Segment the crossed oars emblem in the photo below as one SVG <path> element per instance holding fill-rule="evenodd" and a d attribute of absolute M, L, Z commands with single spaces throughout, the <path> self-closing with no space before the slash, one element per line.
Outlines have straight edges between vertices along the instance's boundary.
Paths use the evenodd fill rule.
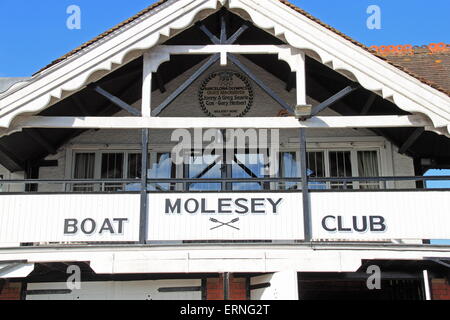
<path fill-rule="evenodd" d="M 219 225 L 210 229 L 211 230 L 212 230 L 225 226 L 229 226 L 227 227 L 233 228 L 237 230 L 241 230 L 240 229 L 236 227 L 231 225 L 239 221 L 241 219 L 237 218 L 236 218 L 232 220 L 229 222 L 225 223 L 218 220 L 214 218 L 210 218 L 210 221 L 216 223 L 220 224 Z"/>

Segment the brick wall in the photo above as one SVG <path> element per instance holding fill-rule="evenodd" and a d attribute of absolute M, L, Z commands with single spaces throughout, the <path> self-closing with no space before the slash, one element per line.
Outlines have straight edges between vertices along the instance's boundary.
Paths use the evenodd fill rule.
<path fill-rule="evenodd" d="M 0 281 L 0 300 L 20 300 L 21 298 L 21 283 L 8 283 L 10 282 L 2 283 Z"/>
<path fill-rule="evenodd" d="M 450 284 L 444 279 L 433 279 L 432 282 L 432 289 L 431 287 L 432 293 L 432 299 L 435 300 L 450 300 Z"/>
<path fill-rule="evenodd" d="M 229 290 L 230 300 L 247 300 L 247 280 L 244 278 L 235 278 L 230 274 L 230 288 Z M 206 294 L 207 300 L 224 300 L 223 289 L 223 276 L 216 278 L 207 278 Z"/>

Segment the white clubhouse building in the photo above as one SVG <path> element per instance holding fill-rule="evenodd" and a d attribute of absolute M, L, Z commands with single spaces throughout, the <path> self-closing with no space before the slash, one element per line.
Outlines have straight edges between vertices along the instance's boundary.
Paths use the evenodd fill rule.
<path fill-rule="evenodd" d="M 427 181 L 439 179 L 423 175 L 430 169 L 450 169 L 450 90 L 396 63 L 344 35 L 283 0 L 168 0 L 159 2 L 71 52 L 27 79 L 0 79 L 0 173 L 2 180 L 0 199 L 0 298 L 35 299 L 294 299 L 439 299 L 433 289 L 448 286 L 450 247 L 430 244 L 431 239 L 450 239 L 450 190 L 427 188 Z M 369 290 L 366 285 L 371 265 L 381 269 L 381 289 Z M 81 289 L 67 287 L 68 270 L 81 270 Z"/>

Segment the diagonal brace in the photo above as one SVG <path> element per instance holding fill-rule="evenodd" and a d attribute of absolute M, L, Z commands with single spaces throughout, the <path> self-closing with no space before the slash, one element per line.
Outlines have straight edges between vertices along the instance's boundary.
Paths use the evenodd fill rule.
<path fill-rule="evenodd" d="M 398 152 L 401 154 L 405 154 L 409 149 L 409 148 L 413 146 L 414 144 L 420 137 L 425 131 L 425 128 L 421 127 L 422 128 L 417 128 L 408 138 L 401 147 L 400 147 Z"/>
<path fill-rule="evenodd" d="M 245 24 L 241 26 L 229 39 L 225 41 L 225 44 L 234 44 L 243 33 L 249 28 L 248 25 Z"/>
<path fill-rule="evenodd" d="M 91 84 L 87 86 L 107 99 L 112 103 L 133 115 L 138 116 L 142 116 L 141 112 L 137 110 L 119 98 L 115 96 L 103 89 L 99 86 L 95 84 Z"/>

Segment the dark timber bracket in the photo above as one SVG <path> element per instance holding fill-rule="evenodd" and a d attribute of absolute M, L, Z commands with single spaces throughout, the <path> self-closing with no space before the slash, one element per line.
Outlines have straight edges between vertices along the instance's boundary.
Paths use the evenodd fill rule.
<path fill-rule="evenodd" d="M 137 110 L 119 98 L 106 91 L 96 84 L 91 84 L 87 86 L 107 99 L 114 104 L 133 115 L 138 116 L 142 116 L 141 112 Z"/>
<path fill-rule="evenodd" d="M 167 98 L 156 108 L 152 111 L 151 116 L 157 116 L 166 108 L 180 95 L 194 82 L 210 67 L 216 62 L 220 59 L 220 54 L 215 54 L 201 67 L 192 75 L 179 87 Z"/>
<path fill-rule="evenodd" d="M 235 65 L 250 78 L 265 92 L 274 100 L 284 109 L 291 113 L 294 113 L 294 110 L 281 98 L 271 89 L 266 85 L 243 64 L 242 64 L 236 56 L 232 54 L 228 54 L 228 59 Z"/>
<path fill-rule="evenodd" d="M 81 99 L 81 98 L 76 95 L 74 95 L 73 94 L 72 99 L 75 103 L 75 105 L 78 109 L 81 115 L 84 116 L 88 116 L 89 114 L 89 113 L 85 107 L 84 108 L 84 104 Z"/>
<path fill-rule="evenodd" d="M 371 92 L 369 97 L 361 112 L 361 115 L 367 115 L 372 107 L 377 97 L 377 95 L 375 93 Z"/>
<path fill-rule="evenodd" d="M 17 156 L 6 147 L 2 144 L 0 144 L 0 157 L 1 157 L 3 161 L 3 165 L 11 172 L 24 171 L 26 170 L 26 164 L 25 162 L 20 160 Z"/>
<path fill-rule="evenodd" d="M 348 86 L 342 90 L 326 100 L 311 110 L 311 115 L 308 117 L 305 119 L 313 117 L 320 113 L 322 111 L 326 109 L 345 97 L 356 90 L 360 87 L 359 84 L 355 83 L 349 86 Z"/>

